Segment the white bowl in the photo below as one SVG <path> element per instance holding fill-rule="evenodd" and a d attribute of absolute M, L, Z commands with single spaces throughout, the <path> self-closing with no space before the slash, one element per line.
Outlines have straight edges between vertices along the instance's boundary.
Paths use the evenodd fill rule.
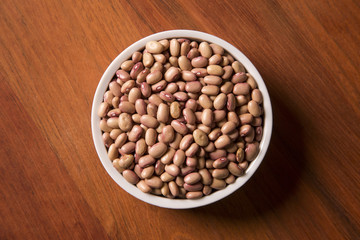
<path fill-rule="evenodd" d="M 161 207 L 175 209 L 186 209 L 198 207 L 213 203 L 226 197 L 234 192 L 247 182 L 257 169 L 261 163 L 269 146 L 272 130 L 273 123 L 272 108 L 268 92 L 264 82 L 258 71 L 246 56 L 235 47 L 227 42 L 215 36 L 202 32 L 191 30 L 171 30 L 154 34 L 146 37 L 136 42 L 127 48 L 116 57 L 106 70 L 101 79 L 96 90 L 93 101 L 91 117 L 91 123 L 93 139 L 97 153 L 105 169 L 115 182 L 126 191 L 135 197 L 147 203 Z M 187 38 L 197 40 L 202 40 L 220 45 L 236 59 L 242 63 L 250 74 L 254 77 L 263 96 L 264 119 L 263 124 L 263 137 L 260 143 L 260 150 L 258 156 L 251 163 L 243 176 L 237 178 L 235 183 L 228 185 L 225 189 L 217 191 L 207 196 L 197 199 L 170 199 L 163 197 L 144 193 L 135 186 L 127 182 L 124 178 L 113 166 L 111 161 L 108 157 L 107 152 L 102 140 L 102 134 L 99 125 L 100 119 L 97 115 L 97 111 L 100 105 L 103 100 L 103 96 L 108 86 L 116 71 L 119 69 L 122 62 L 130 58 L 133 52 L 143 49 L 147 41 L 155 40 L 168 39 L 171 38 Z"/>

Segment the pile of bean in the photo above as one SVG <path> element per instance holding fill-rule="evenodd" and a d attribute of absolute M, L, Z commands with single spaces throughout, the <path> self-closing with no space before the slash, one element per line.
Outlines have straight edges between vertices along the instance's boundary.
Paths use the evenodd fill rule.
<path fill-rule="evenodd" d="M 241 63 L 237 61 L 219 45 L 181 39 L 164 39 L 164 40 L 148 42 L 143 50 L 134 52 L 131 58 L 123 62 L 110 84 L 98 111 L 104 143 L 108 151 L 108 155 L 114 166 L 128 182 L 137 186 L 141 191 L 169 198 L 200 198 L 235 182 L 236 178 L 243 175 L 250 162 L 254 160 L 259 151 L 259 143 L 262 137 L 263 112 L 262 96 L 253 77 L 249 74 Z"/>

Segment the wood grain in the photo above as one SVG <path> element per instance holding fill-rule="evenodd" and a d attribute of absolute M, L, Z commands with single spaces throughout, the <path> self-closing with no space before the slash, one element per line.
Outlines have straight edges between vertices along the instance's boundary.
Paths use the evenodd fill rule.
<path fill-rule="evenodd" d="M 281 1 L 187 1 L 183 0 L 169 1 L 95 1 L 86 3 L 81 1 L 5 1 L 0 4 L 0 128 L 0 167 L 2 178 L 0 189 L 0 239 L 250 239 L 360 239 L 360 233 L 360 80 L 360 14 L 360 4 L 356 1 Z M 168 29 L 194 29 L 216 35 L 236 46 L 254 63 L 266 82 L 272 101 L 274 113 L 274 131 L 269 151 L 258 171 L 243 188 L 220 202 L 201 208 L 189 210 L 168 210 L 146 204 L 126 193 L 109 177 L 99 161 L 92 142 L 90 124 L 90 114 L 93 95 L 100 78 L 108 65 L 121 51 L 135 41 L 150 34 Z"/>

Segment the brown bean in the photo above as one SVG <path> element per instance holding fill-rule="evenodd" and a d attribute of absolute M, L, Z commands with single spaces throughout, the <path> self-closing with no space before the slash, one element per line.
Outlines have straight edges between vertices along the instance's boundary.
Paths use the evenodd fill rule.
<path fill-rule="evenodd" d="M 128 72 L 121 69 L 116 72 L 116 76 L 122 81 L 125 82 L 129 80 L 130 80 L 130 76 Z"/>
<path fill-rule="evenodd" d="M 140 156 L 143 156 L 145 153 L 147 149 L 147 146 L 145 140 L 143 138 L 139 139 L 136 143 L 135 148 L 135 153 Z"/>
<path fill-rule="evenodd" d="M 129 131 L 133 126 L 133 122 L 131 116 L 127 113 L 121 113 L 119 116 L 118 124 L 121 130 L 125 132 Z"/>
<path fill-rule="evenodd" d="M 226 112 L 223 110 L 216 110 L 212 113 L 214 113 L 214 121 L 218 123 L 219 122 L 225 119 L 226 117 Z"/>
<path fill-rule="evenodd" d="M 175 98 L 171 93 L 164 92 L 166 91 L 161 91 L 159 95 L 160 98 L 164 101 L 168 102 L 172 102 L 176 99 Z"/>
<path fill-rule="evenodd" d="M 233 75 L 231 80 L 233 84 L 242 83 L 246 81 L 248 77 L 247 76 L 245 73 L 246 72 L 239 72 L 237 73 L 236 73 Z"/>
<path fill-rule="evenodd" d="M 171 55 L 176 57 L 179 56 L 181 47 L 180 48 L 180 44 L 176 39 L 172 39 L 171 41 L 170 39 L 170 47 L 169 45 L 170 53 Z"/>
<path fill-rule="evenodd" d="M 215 54 L 209 58 L 209 65 L 219 65 L 222 61 L 222 56 L 218 54 Z"/>
<path fill-rule="evenodd" d="M 242 114 L 238 117 L 240 117 L 240 121 L 241 125 L 250 124 L 253 120 L 253 115 L 252 115 L 249 113 L 244 113 L 246 114 Z"/>
<path fill-rule="evenodd" d="M 187 149 L 188 149 L 193 142 L 193 140 L 194 140 L 192 135 L 190 134 L 186 135 L 182 138 L 182 139 L 180 143 L 179 148 L 185 151 Z"/>
<path fill-rule="evenodd" d="M 128 113 L 132 114 L 135 113 L 135 105 L 133 103 L 126 101 L 122 101 L 121 103 L 120 101 L 119 107 L 120 111 L 124 113 Z"/>
<path fill-rule="evenodd" d="M 165 89 L 165 91 L 173 94 L 177 93 L 178 89 L 178 87 L 176 83 L 171 83 L 167 84 L 167 85 Z"/>
<path fill-rule="evenodd" d="M 173 117 L 175 119 L 180 117 L 181 111 L 180 104 L 177 102 L 173 102 L 172 104 L 171 102 L 170 109 L 170 113 L 171 117 Z"/>
<path fill-rule="evenodd" d="M 216 159 L 213 163 L 213 167 L 217 169 L 223 168 L 227 166 L 229 162 L 230 161 L 226 158 L 228 157 L 223 157 Z"/>
<path fill-rule="evenodd" d="M 196 57 L 191 60 L 191 65 L 195 68 L 202 68 L 207 66 L 208 64 L 208 59 L 206 57 L 200 56 L 198 57 Z"/>
<path fill-rule="evenodd" d="M 150 147 L 149 151 L 148 151 L 151 156 L 155 158 L 159 158 L 165 154 L 167 150 L 167 145 L 161 142 L 155 144 L 151 147 Z"/>
<path fill-rule="evenodd" d="M 259 117 L 261 114 L 261 110 L 259 105 L 256 101 L 252 100 L 247 104 L 249 105 L 247 105 L 249 113 L 253 115 L 255 117 Z"/>
<path fill-rule="evenodd" d="M 173 158 L 173 163 L 178 166 L 181 166 L 185 161 L 185 152 L 182 150 L 180 149 L 176 151 Z"/>
<path fill-rule="evenodd" d="M 127 134 L 125 133 L 121 133 L 116 139 L 114 145 L 115 143 L 116 148 L 121 148 L 127 141 Z"/>
<path fill-rule="evenodd" d="M 189 199 L 198 199 L 202 197 L 203 196 L 203 192 L 199 191 L 191 191 L 186 193 L 186 198 Z"/>
<path fill-rule="evenodd" d="M 166 88 L 167 84 L 168 83 L 164 80 L 160 80 L 160 81 L 156 83 L 151 86 L 152 92 L 156 93 L 159 92 L 160 92 Z"/>
<path fill-rule="evenodd" d="M 209 75 L 204 77 L 204 81 L 206 84 L 213 85 L 220 85 L 222 83 L 222 79 L 218 76 Z"/>
<path fill-rule="evenodd" d="M 200 53 L 197 48 L 191 48 L 187 54 L 187 56 L 186 54 L 187 58 L 191 60 L 199 56 L 200 54 Z"/>
<path fill-rule="evenodd" d="M 262 94 L 260 90 L 258 89 L 254 89 L 251 94 L 251 96 L 252 100 L 256 101 L 259 104 L 261 104 L 263 100 Z"/>
<path fill-rule="evenodd" d="M 202 93 L 210 96 L 216 96 L 219 92 L 219 87 L 218 87 L 214 85 L 207 85 L 209 86 L 204 86 L 201 90 Z"/>
<path fill-rule="evenodd" d="M 175 177 L 179 175 L 180 171 L 180 169 L 177 165 L 173 164 L 169 164 L 171 165 L 166 165 L 165 167 L 165 171 L 171 175 Z"/>
<path fill-rule="evenodd" d="M 188 98 L 188 97 L 187 93 L 183 92 L 177 92 L 173 94 L 173 95 L 177 101 L 181 101 L 183 102 L 187 100 Z"/>
<path fill-rule="evenodd" d="M 144 70 L 144 66 L 142 62 L 137 62 L 132 68 L 130 74 L 131 79 L 137 79 L 138 74 L 142 71 Z"/>
<path fill-rule="evenodd" d="M 224 180 L 220 179 L 214 178 L 211 185 L 209 186 L 212 188 L 218 190 L 224 189 L 226 186 L 226 182 Z"/>
<path fill-rule="evenodd" d="M 203 191 L 202 191 L 205 196 L 207 196 L 211 194 L 212 192 L 212 188 L 209 186 L 204 186 Z"/>
<path fill-rule="evenodd" d="M 248 78 L 246 82 L 250 85 L 251 89 L 255 89 L 257 88 L 257 84 L 255 80 L 252 75 L 251 75 L 247 73 L 246 76 L 247 74 Z"/>
<path fill-rule="evenodd" d="M 164 46 L 160 43 L 156 41 L 150 41 L 146 43 L 146 47 L 145 47 L 148 52 L 151 53 L 156 54 L 160 53 L 164 50 Z"/>
<path fill-rule="evenodd" d="M 124 169 L 125 169 L 129 168 L 134 161 L 134 156 L 129 154 L 128 154 L 121 156 L 118 161 L 119 166 Z"/>
<path fill-rule="evenodd" d="M 149 115 L 153 117 L 156 117 L 157 116 L 158 108 L 155 104 L 151 103 L 148 103 L 147 108 L 147 115 Z M 141 121 L 141 118 L 140 119 Z"/>
<path fill-rule="evenodd" d="M 165 64 L 167 59 L 166 58 L 164 54 L 153 54 L 153 56 L 156 62 L 158 62 L 162 64 Z"/>
<path fill-rule="evenodd" d="M 169 146 L 175 149 L 178 149 L 179 147 L 180 142 L 182 138 L 182 135 L 178 133 L 175 133 L 175 137 L 174 141 L 169 144 Z"/>
<path fill-rule="evenodd" d="M 144 82 L 142 84 L 141 82 L 140 88 L 142 95 L 147 98 L 148 97 L 150 97 L 151 93 L 151 88 L 148 83 Z"/>
<path fill-rule="evenodd" d="M 184 115 L 185 121 L 189 124 L 193 124 L 191 125 L 195 124 L 196 120 L 196 118 L 194 113 L 191 109 L 187 108 L 184 108 L 183 113 L 183 117 Z"/>
<path fill-rule="evenodd" d="M 175 133 L 173 128 L 169 125 L 165 126 L 162 130 L 163 140 L 165 143 L 169 143 L 173 141 L 175 136 Z"/>
<path fill-rule="evenodd" d="M 224 49 L 220 46 L 217 44 L 213 43 L 211 44 L 210 45 L 211 49 L 212 47 L 213 54 L 217 54 L 222 55 L 224 54 Z"/>
<path fill-rule="evenodd" d="M 223 68 L 219 65 L 210 65 L 208 66 L 207 67 L 207 73 L 210 75 L 221 76 L 225 73 L 224 72 Z"/>
<path fill-rule="evenodd" d="M 125 61 L 121 64 L 120 68 L 125 71 L 130 71 L 134 65 L 135 63 L 131 60 L 127 60 Z"/>
<path fill-rule="evenodd" d="M 139 125 L 135 125 L 128 134 L 128 140 L 132 142 L 136 142 L 141 136 L 143 132 L 143 130 Z"/>
<path fill-rule="evenodd" d="M 227 153 L 226 152 L 226 151 L 222 149 L 218 149 L 210 153 L 209 154 L 210 159 L 215 160 L 222 157 L 225 157 Z"/>
<path fill-rule="evenodd" d="M 204 109 L 202 115 L 202 123 L 205 125 L 210 127 L 212 125 L 213 121 L 213 114 L 212 110 L 208 109 Z"/>
<path fill-rule="evenodd" d="M 157 70 L 154 71 L 150 73 L 146 76 L 146 82 L 149 84 L 154 84 L 160 81 L 161 80 L 163 75 L 162 75 L 161 71 Z"/>
<path fill-rule="evenodd" d="M 228 169 L 231 174 L 238 177 L 243 175 L 244 174 L 244 170 L 235 163 L 234 162 L 230 162 L 228 165 L 227 169 L 228 167 Z"/>
<path fill-rule="evenodd" d="M 179 188 L 175 182 L 174 181 L 170 181 L 168 185 L 169 187 L 170 193 L 175 197 L 179 196 L 180 193 Z"/>
<path fill-rule="evenodd" d="M 261 141 L 263 133 L 263 129 L 260 125 L 259 127 L 256 127 L 255 132 L 255 140 L 259 142 Z"/>
<path fill-rule="evenodd" d="M 198 183 L 192 184 L 184 183 L 183 188 L 184 186 L 184 189 L 190 192 L 198 191 L 202 190 L 203 186 L 204 185 L 200 182 L 196 182 Z"/>
<path fill-rule="evenodd" d="M 228 79 L 232 76 L 233 72 L 233 68 L 230 66 L 225 66 L 224 68 L 223 66 L 224 74 L 222 75 L 222 79 L 223 79 L 227 80 Z"/>
<path fill-rule="evenodd" d="M 214 129 L 210 132 L 208 136 L 211 141 L 215 141 L 218 137 L 222 135 L 220 128 L 216 128 Z"/>
<path fill-rule="evenodd" d="M 145 168 L 144 168 L 142 172 L 141 173 L 141 177 L 144 179 L 151 178 L 153 175 L 155 170 L 154 166 L 149 166 Z"/>
<path fill-rule="evenodd" d="M 168 121 L 170 112 L 169 107 L 167 104 L 161 103 L 158 108 L 157 115 L 157 120 L 162 123 L 167 123 Z"/>
<path fill-rule="evenodd" d="M 111 144 L 108 150 L 108 156 L 110 160 L 113 160 L 117 158 L 119 154 L 118 152 L 118 148 L 114 145 L 116 144 Z"/>
<path fill-rule="evenodd" d="M 171 125 L 174 129 L 174 130 L 180 134 L 184 135 L 187 134 L 188 130 L 185 124 L 177 120 L 173 120 L 171 123 Z"/>
<path fill-rule="evenodd" d="M 204 133 L 209 134 L 210 133 L 212 128 L 203 124 L 199 124 L 198 126 L 197 124 L 197 128 L 203 131 Z"/>
<path fill-rule="evenodd" d="M 186 71 L 188 71 L 192 69 L 190 60 L 185 56 L 180 56 L 178 59 L 178 64 L 181 70 Z"/>
<path fill-rule="evenodd" d="M 157 136 L 157 133 L 155 129 L 151 128 L 150 128 L 146 131 L 145 136 L 145 141 L 148 146 L 151 146 L 155 144 Z"/>
<path fill-rule="evenodd" d="M 233 88 L 233 84 L 230 82 L 226 82 L 220 87 L 220 91 L 223 93 L 228 94 L 232 92 Z"/>
<path fill-rule="evenodd" d="M 215 109 L 220 110 L 224 108 L 227 102 L 227 98 L 226 94 L 222 93 L 220 93 L 215 99 L 213 103 Z"/>
<path fill-rule="evenodd" d="M 205 109 L 211 109 L 213 107 L 213 103 L 207 95 L 203 94 L 201 96 L 200 94 L 198 101 L 199 99 L 199 104 Z"/>
<path fill-rule="evenodd" d="M 216 148 L 218 148 L 218 149 L 227 147 L 231 142 L 231 140 L 228 135 L 223 135 L 219 137 L 215 142 L 215 144 L 214 142 Z"/>
<path fill-rule="evenodd" d="M 225 168 L 221 169 L 214 169 L 212 173 L 212 176 L 216 179 L 224 179 L 228 177 L 229 175 L 229 170 Z"/>
<path fill-rule="evenodd" d="M 157 119 L 149 115 L 143 115 L 140 120 L 141 124 L 145 125 L 147 127 L 151 128 L 155 128 L 159 126 L 159 123 Z"/>
<path fill-rule="evenodd" d="M 133 142 L 129 142 L 125 143 L 119 150 L 119 153 L 123 155 L 125 154 L 129 154 L 134 152 L 135 150 L 135 146 L 137 145 Z"/>
<path fill-rule="evenodd" d="M 246 95 L 250 93 L 250 86 L 249 84 L 245 82 L 246 83 L 239 83 L 235 84 L 235 86 L 233 88 L 233 93 L 236 95 Z"/>
<path fill-rule="evenodd" d="M 193 132 L 193 138 L 198 145 L 201 146 L 207 146 L 209 143 L 209 139 L 205 132 L 201 131 L 203 130 L 197 129 Z"/>
<path fill-rule="evenodd" d="M 137 76 L 136 78 L 136 82 L 140 84 L 141 83 L 145 82 L 146 78 L 146 76 L 150 73 L 150 69 L 148 68 L 146 68 L 140 72 Z"/>
<path fill-rule="evenodd" d="M 102 102 L 100 105 L 100 106 L 97 113 L 99 117 L 105 117 L 107 114 L 110 108 L 110 105 L 106 102 Z"/>
<path fill-rule="evenodd" d="M 195 156 L 199 149 L 199 145 L 196 143 L 192 143 L 188 149 L 186 150 L 185 154 L 187 157 L 191 157 Z"/>
<path fill-rule="evenodd" d="M 140 158 L 138 163 L 140 167 L 144 168 L 154 164 L 156 162 L 155 158 L 154 158 L 150 155 L 146 155 L 141 157 Z"/>
<path fill-rule="evenodd" d="M 200 93 L 202 88 L 202 84 L 198 81 L 190 81 L 192 82 L 187 82 L 185 86 L 185 90 L 189 93 Z"/>
<path fill-rule="evenodd" d="M 110 92 L 115 96 L 118 97 L 122 96 L 121 87 L 117 82 L 113 81 L 111 83 L 110 81 L 109 88 Z"/>
<path fill-rule="evenodd" d="M 162 47 L 164 48 L 163 51 L 165 51 L 169 49 L 170 43 L 168 39 L 164 39 L 157 41 L 164 46 Z"/>
<path fill-rule="evenodd" d="M 181 75 L 181 74 L 180 70 L 176 67 L 171 67 L 165 72 L 164 77 L 166 81 L 171 82 L 176 81 Z"/>
<path fill-rule="evenodd" d="M 135 173 L 134 171 L 127 169 L 122 172 L 122 174 L 125 179 L 126 180 L 130 183 L 133 184 L 137 184 L 139 180 L 139 178 Z"/>
<path fill-rule="evenodd" d="M 146 193 L 150 193 L 152 191 L 151 187 L 146 184 L 144 180 L 140 180 L 136 185 L 138 189 L 139 188 L 142 192 Z"/>
<path fill-rule="evenodd" d="M 259 152 L 259 143 L 257 142 L 253 142 L 255 143 L 250 143 L 246 146 L 245 151 L 245 157 L 247 161 L 253 161 Z"/>
<path fill-rule="evenodd" d="M 189 81 L 187 82 L 196 81 L 197 79 L 197 75 L 196 77 L 195 73 L 192 72 L 187 70 L 183 70 L 181 73 L 181 76 L 184 81 Z"/>
<path fill-rule="evenodd" d="M 192 72 L 198 77 L 204 77 L 208 75 L 206 68 L 194 68 L 190 71 Z"/>
<path fill-rule="evenodd" d="M 232 66 L 232 69 L 233 67 L 235 73 L 244 72 L 246 71 L 243 65 L 238 61 L 234 61 L 231 66 Z"/>
<path fill-rule="evenodd" d="M 210 58 L 212 55 L 212 50 L 209 44 L 210 43 L 205 42 L 201 42 L 198 49 L 200 53 L 203 57 Z"/>
<path fill-rule="evenodd" d="M 261 126 L 262 124 L 262 117 L 255 117 L 251 123 L 252 126 Z"/>
<path fill-rule="evenodd" d="M 145 179 L 145 182 L 149 187 L 157 189 L 161 188 L 163 185 L 163 181 L 157 176 L 152 176 L 151 178 Z"/>

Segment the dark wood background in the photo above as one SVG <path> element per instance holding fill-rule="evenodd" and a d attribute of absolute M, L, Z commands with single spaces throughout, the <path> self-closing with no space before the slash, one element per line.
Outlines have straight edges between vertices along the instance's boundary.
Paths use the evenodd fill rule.
<path fill-rule="evenodd" d="M 296 1 L 229 1 L 189 1 L 185 0 L 167 1 L 38 1 L 2 0 L 0 6 L 0 140 L 0 239 L 258 239 L 360 239 L 360 46 L 360 4 L 357 0 L 325 1 L 300 0 Z M 99 160 L 92 142 L 90 123 L 91 106 L 94 92 L 103 73 L 111 61 L 124 49 L 135 41 L 150 34 L 169 29 L 192 29 L 206 32 L 224 39 L 239 48 L 254 64 L 262 75 L 268 87 L 274 110 L 274 131 L 269 151 L 257 172 L 245 186 L 229 197 L 212 205 L 192 210 L 170 210 L 148 205 L 126 193 L 109 177 Z"/>

